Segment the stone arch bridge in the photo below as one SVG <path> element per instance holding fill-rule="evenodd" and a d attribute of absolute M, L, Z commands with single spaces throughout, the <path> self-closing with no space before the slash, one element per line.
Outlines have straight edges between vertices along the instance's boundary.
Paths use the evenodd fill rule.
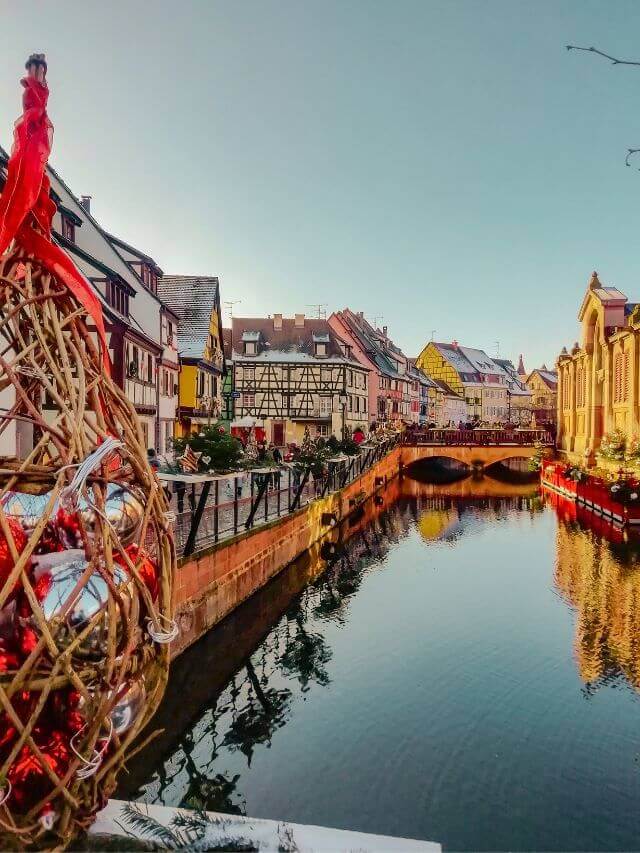
<path fill-rule="evenodd" d="M 436 430 L 409 430 L 403 434 L 400 452 L 400 464 L 402 469 L 425 460 L 440 458 L 455 460 L 473 469 L 482 469 L 497 463 L 519 458 L 531 458 L 539 452 L 541 446 L 550 448 L 554 446 L 552 436 L 544 430 Z"/>

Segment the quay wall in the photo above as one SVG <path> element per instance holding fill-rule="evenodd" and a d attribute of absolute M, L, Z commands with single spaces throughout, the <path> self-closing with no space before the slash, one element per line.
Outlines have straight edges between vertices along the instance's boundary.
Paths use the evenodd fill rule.
<path fill-rule="evenodd" d="M 333 512 L 338 524 L 358 508 L 363 499 L 384 488 L 387 481 L 397 476 L 401 468 L 401 455 L 403 448 L 397 447 L 343 489 L 316 500 L 293 513 L 207 548 L 179 561 L 176 577 L 174 597 L 175 617 L 180 630 L 179 638 L 172 644 L 171 653 L 173 658 L 191 645 L 309 548 L 329 533 L 334 527 L 322 523 L 322 515 Z"/>

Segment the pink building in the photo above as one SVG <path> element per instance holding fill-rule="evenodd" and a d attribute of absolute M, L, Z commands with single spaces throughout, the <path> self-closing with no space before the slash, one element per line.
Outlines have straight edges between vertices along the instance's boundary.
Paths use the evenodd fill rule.
<path fill-rule="evenodd" d="M 377 330 L 365 319 L 362 312 L 354 312 L 347 308 L 341 311 L 335 312 L 329 317 L 329 324 L 333 330 L 345 343 L 349 350 L 349 354 L 369 370 L 369 421 L 385 422 L 398 420 L 418 422 L 420 411 L 412 412 L 412 403 L 417 403 L 419 399 L 419 390 L 413 387 L 414 383 L 407 373 L 408 360 L 402 352 L 388 337 L 386 327 Z"/>

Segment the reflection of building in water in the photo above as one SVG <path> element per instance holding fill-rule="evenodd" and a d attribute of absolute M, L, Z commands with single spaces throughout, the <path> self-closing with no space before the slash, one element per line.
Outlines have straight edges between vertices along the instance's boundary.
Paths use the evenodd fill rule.
<path fill-rule="evenodd" d="M 575 607 L 577 613 L 575 647 L 580 676 L 587 684 L 604 683 L 623 674 L 634 687 L 640 688 L 640 570 L 637 566 L 637 546 L 619 546 L 602 538 L 591 530 L 560 520 L 558 525 L 555 582 L 557 588 L 568 602 Z"/>
<path fill-rule="evenodd" d="M 425 541 L 442 540 L 440 539 L 449 540 L 456 538 L 461 529 L 459 521 L 459 514 L 456 508 L 453 506 L 447 509 L 435 508 L 437 509 L 425 509 L 421 514 L 418 523 L 418 528 L 422 537 Z"/>
<path fill-rule="evenodd" d="M 151 746 L 131 761 L 118 793 L 120 797 L 220 811 L 244 811 L 243 771 L 262 750 L 269 748 L 274 734 L 296 715 L 297 706 L 309 691 L 325 690 L 330 683 L 333 650 L 327 639 L 329 623 L 344 624 L 349 620 L 351 604 L 369 574 L 387 569 L 386 556 L 394 543 L 407 536 L 416 525 L 429 540 L 458 535 L 464 522 L 481 516 L 489 521 L 512 509 L 533 511 L 532 497 L 521 497 L 517 486 L 510 497 L 457 500 L 433 490 L 439 488 L 396 477 L 375 499 L 367 501 L 360 509 L 232 614 L 172 664 L 171 684 L 155 722 L 165 731 Z M 504 494 L 514 487 L 504 486 Z"/>

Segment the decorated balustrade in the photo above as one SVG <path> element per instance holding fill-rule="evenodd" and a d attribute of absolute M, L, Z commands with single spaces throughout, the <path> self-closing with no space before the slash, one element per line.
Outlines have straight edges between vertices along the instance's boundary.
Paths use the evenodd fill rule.
<path fill-rule="evenodd" d="M 540 444 L 546 446 L 550 446 L 554 444 L 553 436 L 547 430 L 491 429 L 478 428 L 474 429 L 444 429 L 410 429 L 403 433 L 402 438 L 403 445 L 410 446 L 431 446 L 435 445 L 450 446 L 532 446 Z"/>

